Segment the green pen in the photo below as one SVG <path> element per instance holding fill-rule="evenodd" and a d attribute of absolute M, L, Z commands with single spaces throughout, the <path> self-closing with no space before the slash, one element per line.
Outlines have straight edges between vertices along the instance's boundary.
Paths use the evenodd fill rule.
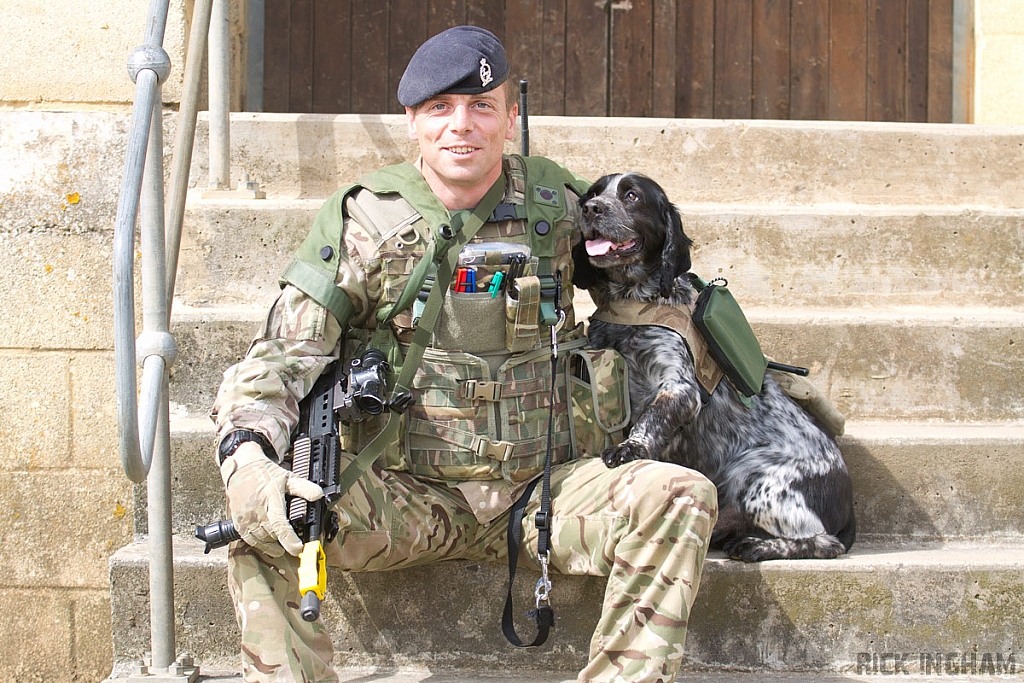
<path fill-rule="evenodd" d="M 492 277 L 491 283 L 488 288 L 492 298 L 496 298 L 498 292 L 499 292 L 501 284 L 504 278 L 504 274 L 503 271 L 497 271 Z"/>

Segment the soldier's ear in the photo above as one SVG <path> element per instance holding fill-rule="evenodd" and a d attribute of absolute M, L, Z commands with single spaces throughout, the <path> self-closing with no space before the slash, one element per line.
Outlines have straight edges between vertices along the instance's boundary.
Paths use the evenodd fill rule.
<path fill-rule="evenodd" d="M 519 108 L 518 103 L 513 103 L 511 107 L 509 107 L 508 126 L 505 137 L 509 141 L 514 140 L 516 135 L 516 126 Z"/>
<path fill-rule="evenodd" d="M 405 110 L 407 118 L 407 123 L 409 138 L 412 140 L 418 140 L 418 130 L 416 126 L 415 111 L 409 107 L 405 107 Z"/>

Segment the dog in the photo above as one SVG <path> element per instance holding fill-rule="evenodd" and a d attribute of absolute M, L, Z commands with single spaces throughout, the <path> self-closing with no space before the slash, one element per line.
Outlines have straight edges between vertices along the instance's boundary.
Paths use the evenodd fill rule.
<path fill-rule="evenodd" d="M 720 515 L 710 543 L 733 559 L 753 562 L 771 559 L 834 558 L 848 551 L 855 540 L 855 525 L 851 479 L 839 448 L 810 415 L 781 391 L 769 372 L 749 408 L 725 378 L 710 395 L 698 383 L 690 348 L 679 333 L 659 325 L 628 325 L 591 319 L 587 335 L 593 347 L 617 349 L 628 364 L 633 419 L 627 439 L 600 454 L 609 468 L 640 458 L 673 462 L 705 474 L 718 488 Z M 686 307 L 698 296 L 688 275 L 692 242 L 684 232 L 679 212 L 656 182 L 638 173 L 604 175 L 580 198 L 582 238 L 574 248 L 574 285 L 588 289 L 596 304 L 632 301 Z"/>

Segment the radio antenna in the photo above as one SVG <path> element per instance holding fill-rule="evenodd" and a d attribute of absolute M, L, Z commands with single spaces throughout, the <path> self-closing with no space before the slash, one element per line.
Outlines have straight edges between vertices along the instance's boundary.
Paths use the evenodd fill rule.
<path fill-rule="evenodd" d="M 520 107 L 521 129 L 521 136 L 522 156 L 529 156 L 529 149 L 530 145 L 529 138 L 528 92 L 528 80 L 523 78 L 520 82 Z"/>

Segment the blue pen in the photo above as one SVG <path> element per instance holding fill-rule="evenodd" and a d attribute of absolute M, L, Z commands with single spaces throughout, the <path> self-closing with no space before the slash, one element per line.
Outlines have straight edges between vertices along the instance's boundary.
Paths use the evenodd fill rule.
<path fill-rule="evenodd" d="M 477 291 L 476 286 L 476 270 L 473 268 L 469 268 L 467 271 L 465 283 L 465 292 L 470 293 L 474 293 Z"/>

